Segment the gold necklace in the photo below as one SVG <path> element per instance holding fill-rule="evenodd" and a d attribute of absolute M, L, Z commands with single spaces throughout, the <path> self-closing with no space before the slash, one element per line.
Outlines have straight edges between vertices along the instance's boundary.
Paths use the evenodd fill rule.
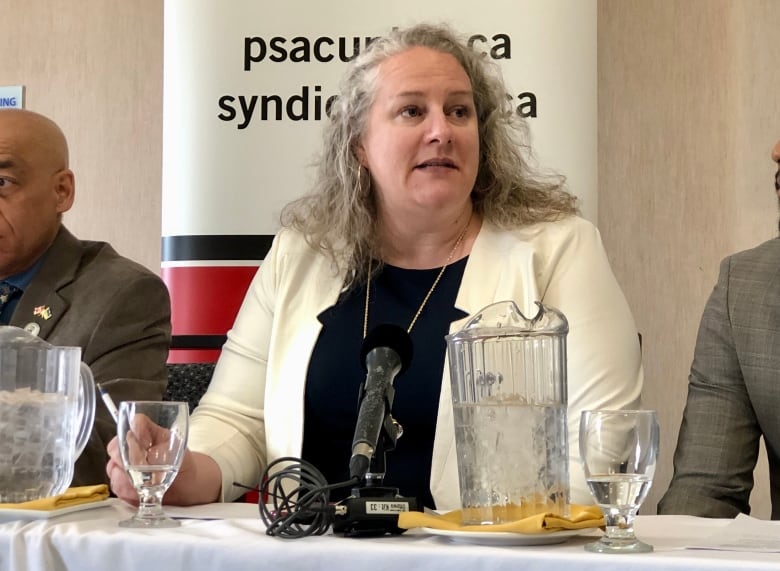
<path fill-rule="evenodd" d="M 458 237 L 444 264 L 422 302 L 410 323 L 407 329 L 407 333 L 410 333 L 412 329 L 447 268 L 466 235 L 468 229 L 471 221 L 471 215 L 464 229 Z M 369 262 L 364 314 L 363 333 L 363 339 L 367 336 L 369 310 L 370 290 L 370 283 L 372 268 L 372 258 Z"/>

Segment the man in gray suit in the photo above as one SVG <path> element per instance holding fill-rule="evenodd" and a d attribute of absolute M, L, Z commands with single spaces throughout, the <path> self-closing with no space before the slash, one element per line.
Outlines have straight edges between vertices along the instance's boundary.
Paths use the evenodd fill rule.
<path fill-rule="evenodd" d="M 166 286 L 157 275 L 140 265 L 120 256 L 108 243 L 77 240 L 61 223 L 62 214 L 73 206 L 75 188 L 73 172 L 68 168 L 68 149 L 65 137 L 57 125 L 46 117 L 26 110 L 0 108 L 0 323 L 21 327 L 56 345 L 81 346 L 83 361 L 90 367 L 97 382 L 102 383 L 115 400 L 160 400 L 166 385 L 166 363 L 170 339 L 170 300 Z M 101 400 L 97 397 L 95 423 L 90 439 L 75 468 L 73 486 L 108 482 L 104 467 L 108 460 L 106 445 L 116 433 L 115 423 Z"/>
<path fill-rule="evenodd" d="M 752 249 L 730 256 L 722 262 L 718 281 L 706 305 L 701 322 L 689 379 L 689 390 L 674 460 L 674 475 L 669 488 L 659 504 L 658 514 L 686 514 L 699 516 L 731 518 L 750 511 L 749 502 L 760 437 L 764 438 L 768 454 L 773 519 L 780 519 L 780 239 L 774 238 Z M 774 186 L 780 200 L 780 140 L 772 151 L 772 160 L 779 164 Z"/>

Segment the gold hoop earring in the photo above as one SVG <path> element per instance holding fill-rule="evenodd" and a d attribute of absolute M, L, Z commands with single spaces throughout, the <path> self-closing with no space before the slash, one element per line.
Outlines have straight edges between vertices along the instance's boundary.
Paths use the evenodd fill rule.
<path fill-rule="evenodd" d="M 358 196 L 363 196 L 363 183 L 362 183 L 364 167 L 360 164 L 358 168 L 357 184 Z M 366 171 L 368 178 L 369 176 L 369 181 L 368 188 L 370 188 L 370 174 L 367 168 L 365 168 L 365 173 Z"/>

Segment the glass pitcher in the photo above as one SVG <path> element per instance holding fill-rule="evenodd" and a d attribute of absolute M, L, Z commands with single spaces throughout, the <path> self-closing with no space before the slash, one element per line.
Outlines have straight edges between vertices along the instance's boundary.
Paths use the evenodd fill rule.
<path fill-rule="evenodd" d="M 463 524 L 470 525 L 505 523 L 544 512 L 568 516 L 569 496 L 567 416 L 566 337 L 568 333 L 568 321 L 558 309 L 536 302 L 536 315 L 528 319 L 512 300 L 490 304 L 468 320 L 463 329 L 446 337 L 451 379 Z"/>
<path fill-rule="evenodd" d="M 57 495 L 65 491 L 72 481 L 75 462 L 83 450 L 90 436 L 95 414 L 95 386 L 91 371 L 81 360 L 81 348 L 54 346 L 20 328 L 0 325 L 0 503 L 15 503 Z"/>

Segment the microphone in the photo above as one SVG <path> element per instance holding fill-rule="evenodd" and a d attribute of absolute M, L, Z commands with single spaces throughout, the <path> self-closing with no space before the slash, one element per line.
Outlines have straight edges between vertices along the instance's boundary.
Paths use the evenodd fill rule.
<path fill-rule="evenodd" d="M 353 537 L 403 533 L 405 530 L 398 527 L 398 512 L 417 510 L 417 499 L 399 496 L 398 490 L 377 485 L 379 478 L 372 474 L 366 486 L 357 485 L 368 473 L 375 452 L 379 449 L 384 467 L 384 451 L 393 449 L 387 445 L 388 439 L 394 445 L 399 433 L 389 414 L 394 396 L 393 383 L 395 377 L 407 369 L 412 357 L 412 344 L 407 331 L 397 326 L 383 323 L 366 336 L 361 349 L 361 360 L 367 375 L 360 392 L 360 406 L 354 434 L 350 464 L 350 480 L 339 484 L 329 484 L 317 468 L 302 459 L 289 457 L 280 458 L 269 464 L 261 477 L 260 492 L 260 515 L 267 528 L 267 535 L 288 538 L 295 538 L 324 534 L 332 523 L 334 532 Z M 353 485 L 352 495 L 335 505 L 330 503 L 330 490 Z M 262 499 L 266 497 L 270 507 Z"/>
<path fill-rule="evenodd" d="M 354 434 L 352 446 L 352 454 L 349 466 L 351 478 L 363 478 L 368 471 L 375 452 L 386 414 L 391 407 L 394 395 L 393 384 L 394 378 L 408 368 L 412 358 L 412 343 L 407 331 L 398 326 L 390 324 L 382 324 L 371 331 L 364 340 L 361 350 L 361 360 L 367 373 Z"/>

